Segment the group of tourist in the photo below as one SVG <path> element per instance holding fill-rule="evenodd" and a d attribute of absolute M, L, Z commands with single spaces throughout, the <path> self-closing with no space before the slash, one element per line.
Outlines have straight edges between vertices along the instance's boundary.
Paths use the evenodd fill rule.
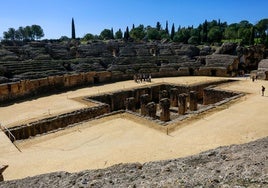
<path fill-rule="evenodd" d="M 151 82 L 151 74 L 145 73 L 141 73 L 137 74 L 134 74 L 133 78 L 136 83 L 149 82 Z"/>
<path fill-rule="evenodd" d="M 258 77 L 257 74 L 256 76 L 252 76 L 251 80 L 252 78 L 252 82 L 257 81 Z"/>

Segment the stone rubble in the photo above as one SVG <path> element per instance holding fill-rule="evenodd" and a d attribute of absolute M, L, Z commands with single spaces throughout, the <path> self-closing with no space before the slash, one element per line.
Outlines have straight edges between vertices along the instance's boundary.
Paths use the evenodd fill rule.
<path fill-rule="evenodd" d="M 32 177 L 28 177 L 20 180 L 5 181 L 0 183 L 0 188 L 13 188 L 18 187 L 22 188 L 35 187 L 66 187 L 64 188 L 73 187 L 156 187 L 222 187 L 226 188 L 237 187 L 241 188 L 248 187 L 259 187 L 263 188 L 268 187 L 268 137 L 244 144 L 221 147 L 201 153 L 197 155 L 176 159 L 144 163 L 118 164 L 105 169 L 92 170 L 88 170 L 76 173 L 60 172 L 56 172 Z"/>

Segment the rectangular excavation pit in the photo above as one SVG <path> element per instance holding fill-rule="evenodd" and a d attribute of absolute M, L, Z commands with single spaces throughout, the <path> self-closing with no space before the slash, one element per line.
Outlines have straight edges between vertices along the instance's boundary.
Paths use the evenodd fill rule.
<path fill-rule="evenodd" d="M 110 111 L 112 112 L 120 110 L 125 110 L 139 116 L 153 120 L 159 124 L 166 125 L 177 120 L 183 120 L 191 115 L 198 114 L 234 99 L 242 96 L 243 94 L 236 92 L 217 89 L 214 87 L 222 83 L 234 81 L 232 80 L 225 80 L 211 83 L 206 83 L 187 86 L 188 85 L 162 84 L 154 85 L 128 90 L 122 90 L 110 93 L 106 93 L 88 97 L 84 100 L 94 101 L 104 103 L 110 105 Z"/>
<path fill-rule="evenodd" d="M 167 125 L 186 118 L 192 114 L 197 114 L 212 108 L 215 106 L 241 96 L 240 93 L 215 89 L 213 86 L 231 81 L 233 80 L 222 80 L 220 81 L 193 85 L 159 84 L 143 87 L 135 88 L 128 90 L 123 90 L 86 97 L 83 99 L 85 100 L 93 102 L 97 104 L 97 106 L 82 109 L 71 112 L 21 125 L 4 130 L 6 135 L 12 134 L 15 137 L 10 137 L 11 141 L 26 139 L 38 135 L 59 130 L 68 126 L 108 114 L 123 110 L 133 114 L 151 120 L 161 125 Z M 160 111 L 160 106 L 165 109 L 161 110 Z"/>

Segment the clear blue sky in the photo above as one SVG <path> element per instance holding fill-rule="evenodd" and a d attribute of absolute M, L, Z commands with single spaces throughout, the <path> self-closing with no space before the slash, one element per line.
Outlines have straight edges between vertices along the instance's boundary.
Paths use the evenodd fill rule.
<path fill-rule="evenodd" d="M 99 34 L 104 29 L 110 29 L 113 27 L 115 33 L 120 27 L 124 32 L 127 26 L 132 27 L 132 23 L 137 27 L 139 24 L 155 26 L 158 20 L 164 29 L 167 20 L 170 28 L 173 22 L 176 28 L 179 26 L 189 26 L 193 25 L 195 27 L 206 20 L 210 21 L 214 19 L 218 20 L 225 21 L 229 24 L 233 23 L 237 23 L 243 20 L 247 20 L 254 25 L 261 19 L 268 18 L 268 0 L 260 0 L 256 1 L 250 0 L 6 0 L 1 1 L 0 22 L 0 36 L 11 27 L 16 29 L 20 26 L 24 26 L 36 24 L 42 27 L 45 34 L 45 38 L 59 38 L 62 36 L 71 36 L 71 20 L 73 16 L 75 21 L 76 33 L 76 37 L 83 37 L 86 33 Z"/>

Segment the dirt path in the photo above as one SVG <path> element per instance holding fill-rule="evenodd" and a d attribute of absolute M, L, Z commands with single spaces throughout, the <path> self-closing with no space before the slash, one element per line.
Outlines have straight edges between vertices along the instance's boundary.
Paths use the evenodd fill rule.
<path fill-rule="evenodd" d="M 5 179 L 14 179 L 44 173 L 56 171 L 67 171 L 72 172 L 87 169 L 103 168 L 117 163 L 138 162 L 143 162 L 181 157 L 198 153 L 202 151 L 220 146 L 227 145 L 244 143 L 264 137 L 268 135 L 268 107 L 268 94 L 263 97 L 260 94 L 261 84 L 268 88 L 268 81 L 262 81 L 252 82 L 243 78 L 240 82 L 236 82 L 225 84 L 221 88 L 249 93 L 239 101 L 226 109 L 217 112 L 203 119 L 197 120 L 181 127 L 169 135 L 154 129 L 150 128 L 144 124 L 130 120 L 123 115 L 117 115 L 98 120 L 90 121 L 81 125 L 55 133 L 17 143 L 22 152 L 5 149 L 5 152 L 0 152 L 0 163 L 9 165 L 8 169 L 4 172 Z M 138 85 L 132 81 L 126 81 L 104 86 L 92 87 L 65 93 L 60 95 L 66 99 L 66 94 L 70 98 L 74 98 L 101 92 L 105 92 L 117 89 L 135 87 Z M 200 77 L 181 77 L 175 78 L 154 79 L 154 83 L 161 82 L 183 83 L 187 84 L 220 78 Z M 25 102 L 4 108 L 8 109 L 13 109 L 18 115 L 27 103 Z M 82 107 L 84 105 L 73 101 L 63 105 L 65 105 L 70 108 Z M 33 107 L 41 106 L 42 102 L 46 102 L 44 98 L 36 99 L 36 103 L 29 101 Z M 8 148 L 9 146 L 4 141 L 0 143 L 0 148 Z M 59 95 L 54 95 L 47 98 L 50 100 L 59 99 Z M 0 108 L 1 119 L 9 119 L 1 114 L 6 110 Z M 55 106 L 55 110 L 64 109 L 59 103 L 59 109 Z M 24 114 L 29 115 L 26 111 Z"/>

